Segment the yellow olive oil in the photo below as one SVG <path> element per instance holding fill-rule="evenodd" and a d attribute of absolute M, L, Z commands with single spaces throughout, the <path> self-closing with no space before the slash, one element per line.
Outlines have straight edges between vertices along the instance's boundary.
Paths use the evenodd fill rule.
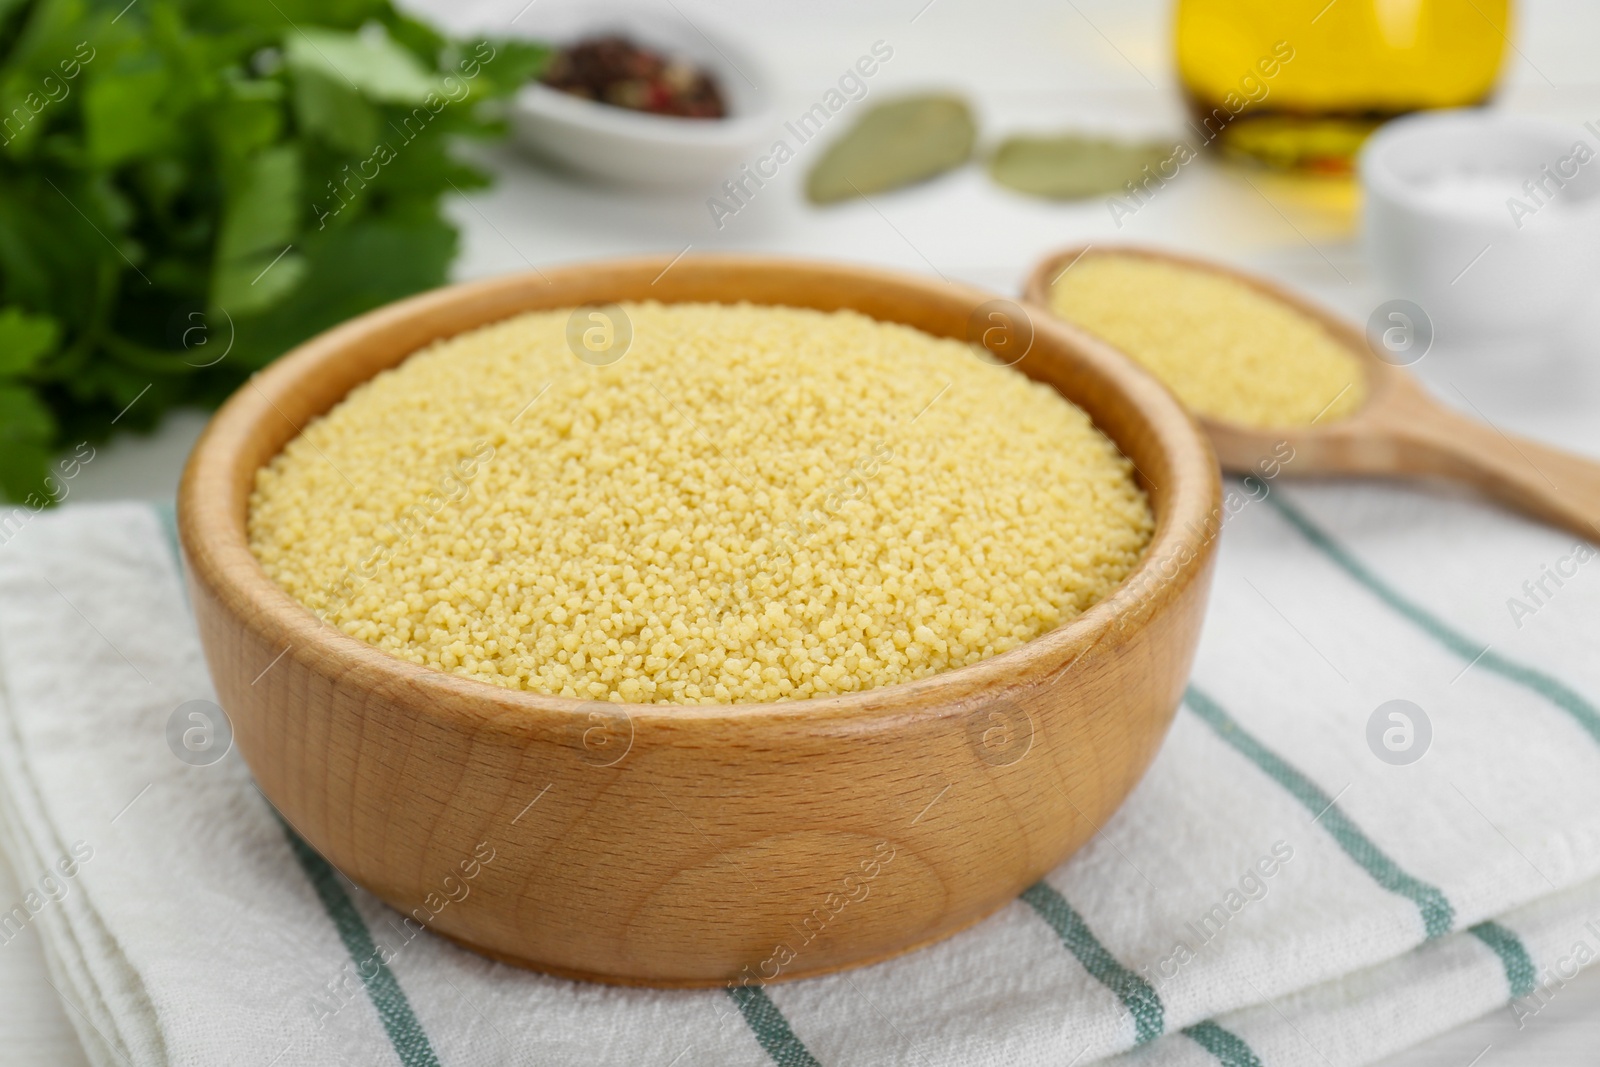
<path fill-rule="evenodd" d="M 1346 172 L 1365 137 L 1382 121 L 1411 110 L 1474 105 L 1491 95 L 1508 45 L 1511 0 L 1177 0 L 1175 35 L 1178 72 L 1199 128 L 1225 150 L 1286 168 Z"/>

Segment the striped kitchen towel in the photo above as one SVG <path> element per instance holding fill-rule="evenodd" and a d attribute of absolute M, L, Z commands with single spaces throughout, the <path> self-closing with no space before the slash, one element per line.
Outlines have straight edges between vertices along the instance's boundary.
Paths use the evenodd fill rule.
<path fill-rule="evenodd" d="M 1234 483 L 1213 598 L 1191 691 L 1149 776 L 1086 848 L 987 921 L 939 944 L 872 967 L 789 984 L 692 993 L 613 988 L 558 980 L 493 963 L 412 926 L 333 870 L 273 815 L 235 752 L 214 763 L 180 756 L 182 730 L 226 728 L 194 714 L 213 698 L 175 563 L 169 522 L 145 505 L 71 506 L 6 527 L 0 569 L 0 830 L 25 894 L 0 906 L 0 942 L 31 924 L 43 937 L 53 981 L 96 1064 L 680 1065 L 1082 1064 L 1114 1056 L 1142 1064 L 1363 1064 L 1496 1007 L 1531 1019 L 1600 948 L 1600 565 L 1589 545 L 1474 503 L 1364 485 L 1307 487 Z"/>

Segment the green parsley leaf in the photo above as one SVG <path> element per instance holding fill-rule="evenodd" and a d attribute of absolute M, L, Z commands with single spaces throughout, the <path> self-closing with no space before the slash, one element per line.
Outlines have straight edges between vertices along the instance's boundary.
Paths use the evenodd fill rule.
<path fill-rule="evenodd" d="M 378 103 L 422 104 L 429 94 L 440 90 L 442 83 L 436 75 L 426 69 L 416 57 L 382 33 L 340 33 L 317 29 L 289 30 L 286 41 L 286 55 L 289 65 L 297 71 L 310 71 L 346 85 L 352 93 Z"/>
<path fill-rule="evenodd" d="M 16 307 L 0 308 L 0 375 L 16 376 L 32 369 L 42 356 L 55 347 L 59 336 L 59 325 L 51 318 L 29 314 Z"/>
<path fill-rule="evenodd" d="M 51 455 L 124 429 L 149 430 L 172 406 L 216 404 L 254 371 L 313 334 L 388 301 L 443 283 L 459 242 L 439 207 L 444 196 L 488 181 L 450 151 L 455 138 L 500 135 L 505 124 L 492 110 L 536 74 L 548 53 L 541 45 L 481 40 L 454 42 L 383 0 L 143 0 L 130 6 L 81 0 L 0 0 L 0 188 L 0 497 L 48 504 Z"/>

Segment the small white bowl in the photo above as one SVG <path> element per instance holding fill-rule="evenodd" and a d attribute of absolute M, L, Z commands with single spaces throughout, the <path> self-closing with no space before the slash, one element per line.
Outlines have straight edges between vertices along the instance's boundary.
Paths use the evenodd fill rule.
<path fill-rule="evenodd" d="M 721 91 L 729 114 L 721 119 L 696 119 L 656 115 L 589 101 L 534 82 L 520 89 L 512 104 L 512 126 L 519 143 L 543 159 L 576 172 L 624 186 L 682 188 L 715 184 L 730 177 L 764 147 L 777 124 L 771 75 L 759 57 L 678 14 L 650 9 L 585 4 L 580 6 L 533 6 L 520 29 L 558 48 L 595 36 L 617 33 L 638 44 L 690 62 L 713 75 Z"/>
<path fill-rule="evenodd" d="M 1562 325 L 1600 280 L 1600 142 L 1584 127 L 1478 109 L 1418 113 L 1387 124 L 1370 139 L 1360 156 L 1364 239 L 1370 264 L 1385 296 L 1413 300 L 1443 330 L 1460 338 L 1545 335 Z M 1580 142 L 1591 158 L 1577 162 Z"/>

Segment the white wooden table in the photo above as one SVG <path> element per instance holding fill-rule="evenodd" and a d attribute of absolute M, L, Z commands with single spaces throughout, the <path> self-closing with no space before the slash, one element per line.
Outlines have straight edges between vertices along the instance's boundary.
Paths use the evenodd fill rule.
<path fill-rule="evenodd" d="M 817 212 L 804 204 L 799 189 L 809 158 L 795 160 L 722 230 L 715 229 L 701 193 L 625 195 L 549 175 L 506 148 L 484 156 L 501 178 L 495 190 L 449 207 L 465 234 L 457 276 L 470 278 L 568 261 L 639 252 L 765 251 L 859 260 L 960 279 L 1013 295 L 1030 263 L 1052 248 L 1076 242 L 1126 239 L 1187 247 L 1273 273 L 1361 322 L 1381 299 L 1368 280 L 1354 235 L 1351 192 L 1332 183 L 1305 188 L 1267 174 L 1243 175 L 1201 160 L 1117 230 L 1103 200 L 1056 206 L 1007 194 L 973 167 L 920 188 Z M 877 39 L 889 42 L 895 55 L 871 81 L 869 100 L 907 89 L 943 86 L 964 91 L 978 107 L 985 139 L 1013 130 L 1092 129 L 1157 133 L 1178 128 L 1181 118 L 1169 68 L 1167 0 L 826 0 L 801 6 L 766 0 L 672 0 L 685 17 L 747 40 L 767 54 L 784 114 L 799 114 Z M 1442 342 L 1416 369 L 1448 404 L 1467 397 L 1497 424 L 1600 456 L 1600 342 L 1591 320 L 1545 352 L 1468 352 Z M 1532 0 L 1523 6 L 1501 102 L 1506 108 L 1573 121 L 1600 118 L 1600 82 L 1593 81 L 1593 51 L 1600 42 L 1600 6 L 1571 0 Z M 1600 1042 L 1599 968 L 1579 978 L 1520 1032 L 1508 1010 L 1454 1030 L 1389 1061 L 1389 1067 L 1512 1063 L 1587 1064 Z M 64 1009 L 48 983 L 32 928 L 0 951 L 0 1062 L 17 1067 L 75 1067 L 85 1062 Z M 172 498 L 182 460 L 205 417 L 179 412 L 154 437 L 113 441 L 74 483 L 73 499 Z M 527 0 L 411 0 L 412 7 L 461 30 L 503 28 Z M 0 905 L 17 897 L 13 875 L 0 863 Z"/>

